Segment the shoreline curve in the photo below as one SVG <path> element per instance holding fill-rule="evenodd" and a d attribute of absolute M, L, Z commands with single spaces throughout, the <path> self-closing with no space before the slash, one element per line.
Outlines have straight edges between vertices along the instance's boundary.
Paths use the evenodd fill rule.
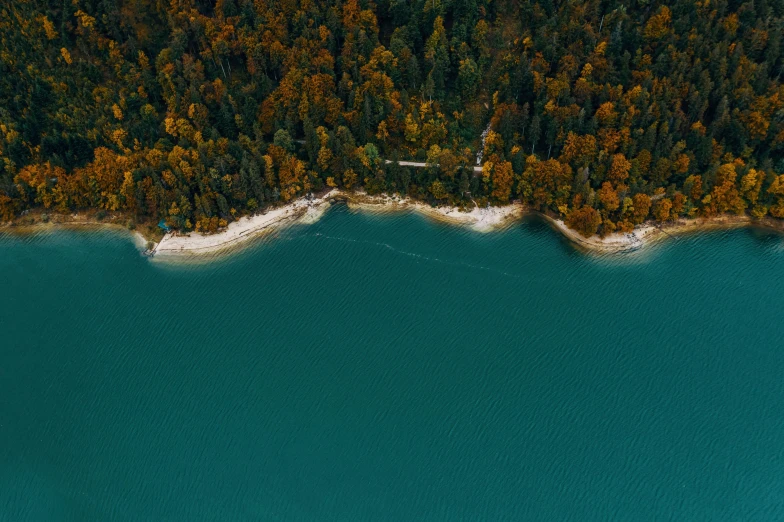
<path fill-rule="evenodd" d="M 319 196 L 301 198 L 263 213 L 245 217 L 231 223 L 224 229 L 213 234 L 168 232 L 149 252 L 149 257 L 162 261 L 207 260 L 222 256 L 248 245 L 253 240 L 295 224 L 312 224 L 319 220 L 334 203 L 343 202 L 352 210 L 381 214 L 386 213 L 413 212 L 443 223 L 468 227 L 477 232 L 489 232 L 509 227 L 528 215 L 539 215 L 555 230 L 559 232 L 576 247 L 587 253 L 612 254 L 634 251 L 666 238 L 689 233 L 755 226 L 784 233 L 784 221 L 767 218 L 756 220 L 747 215 L 723 215 L 710 218 L 680 218 L 674 221 L 662 223 L 645 222 L 630 233 L 615 233 L 602 237 L 595 235 L 587 238 L 567 227 L 563 220 L 528 208 L 517 202 L 502 206 L 476 207 L 470 210 L 447 206 L 433 207 L 425 203 L 394 195 L 369 195 L 363 192 L 349 192 L 333 189 Z M 19 233 L 47 231 L 57 228 L 122 228 L 115 224 L 96 222 L 63 222 L 17 227 L 10 226 L 0 227 L 0 235 L 4 232 Z M 135 231 L 131 233 L 136 246 L 141 252 L 149 242 L 141 233 Z"/>

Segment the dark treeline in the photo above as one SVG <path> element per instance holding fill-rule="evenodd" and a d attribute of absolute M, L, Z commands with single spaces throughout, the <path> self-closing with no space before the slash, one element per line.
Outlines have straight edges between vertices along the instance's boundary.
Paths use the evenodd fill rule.
<path fill-rule="evenodd" d="M 0 14 L 0 219 L 9 220 L 31 206 L 64 211 L 91 208 L 125 212 L 142 221 L 164 219 L 175 228 L 214 231 L 238 216 L 327 187 L 363 188 L 370 193 L 397 192 L 430 201 L 462 205 L 473 200 L 501 204 L 516 198 L 535 208 L 559 214 L 583 234 L 628 230 L 645 220 L 732 212 L 784 218 L 784 4 L 783 0 L 568 1 L 454 0 L 32 0 L 5 3 Z M 429 168 L 403 168 L 382 159 L 428 161 Z M 482 152 L 482 173 L 471 169 Z"/>

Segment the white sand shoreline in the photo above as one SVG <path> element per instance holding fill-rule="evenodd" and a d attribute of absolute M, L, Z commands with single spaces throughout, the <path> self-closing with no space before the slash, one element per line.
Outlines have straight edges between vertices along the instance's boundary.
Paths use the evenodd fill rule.
<path fill-rule="evenodd" d="M 317 222 L 335 200 L 345 201 L 349 208 L 360 211 L 379 213 L 413 211 L 439 221 L 469 227 L 478 232 L 487 232 L 503 228 L 518 221 L 527 214 L 538 214 L 576 245 L 589 252 L 609 254 L 627 252 L 637 250 L 656 240 L 673 235 L 704 230 L 734 228 L 756 224 L 782 229 L 769 222 L 756 222 L 747 216 L 720 216 L 713 218 L 682 219 L 664 224 L 653 224 L 649 222 L 639 226 L 631 233 L 614 233 L 601 238 L 597 235 L 586 238 L 566 226 L 563 220 L 528 210 L 518 202 L 503 206 L 476 207 L 469 211 L 449 206 L 432 207 L 428 204 L 395 195 L 383 195 L 371 196 L 361 192 L 349 193 L 334 189 L 321 196 L 310 198 L 300 198 L 286 205 L 272 209 L 265 213 L 243 218 L 228 225 L 226 229 L 214 234 L 189 233 L 185 234 L 169 233 L 154 247 L 154 257 L 165 260 L 172 260 L 212 256 L 238 247 L 259 236 L 292 224 L 308 224 Z"/>
<path fill-rule="evenodd" d="M 661 231 L 655 226 L 648 224 L 644 224 L 635 228 L 635 230 L 629 233 L 615 233 L 602 237 L 595 235 L 587 238 L 575 231 L 571 229 L 560 219 L 556 219 L 542 214 L 542 216 L 560 232 L 575 244 L 587 250 L 604 253 L 616 253 L 632 251 L 641 248 L 654 237 L 659 235 Z"/>
<path fill-rule="evenodd" d="M 475 207 L 470 210 L 449 206 L 433 207 L 425 203 L 394 195 L 368 195 L 362 192 L 347 192 L 334 189 L 318 197 L 302 198 L 260 214 L 242 218 L 229 224 L 225 229 L 213 234 L 204 234 L 193 232 L 188 234 L 168 233 L 153 248 L 153 258 L 164 261 L 205 260 L 245 246 L 254 239 L 293 224 L 311 224 L 319 220 L 335 200 L 343 201 L 353 210 L 372 213 L 415 212 L 438 221 L 467 227 L 480 232 L 488 232 L 506 227 L 518 222 L 526 215 L 530 214 L 542 217 L 574 244 L 586 252 L 608 254 L 634 251 L 660 239 L 686 233 L 751 226 L 757 226 L 784 232 L 784 221 L 767 218 L 757 221 L 746 215 L 725 215 L 708 218 L 692 218 L 663 223 L 646 222 L 630 233 L 614 233 L 602 238 L 596 235 L 587 238 L 568 228 L 562 220 L 527 209 L 518 202 L 503 206 Z M 18 227 L 0 227 L 0 232 L 34 232 L 65 228 L 109 227 L 120 229 L 120 224 L 90 221 L 71 221 L 39 224 Z M 131 234 L 134 243 L 140 251 L 144 251 L 149 242 L 140 232 L 134 230 Z"/>
<path fill-rule="evenodd" d="M 455 207 L 434 207 L 406 198 L 385 195 L 371 196 L 361 193 L 347 193 L 334 189 L 319 197 L 298 199 L 291 203 L 270 210 L 266 213 L 242 218 L 229 224 L 227 228 L 214 234 L 205 234 L 194 232 L 187 234 L 167 233 L 153 249 L 154 257 L 165 260 L 211 256 L 226 250 L 233 249 L 262 234 L 278 230 L 285 226 L 298 223 L 305 224 L 315 223 L 331 205 L 330 201 L 338 199 L 346 202 L 349 208 L 362 211 L 379 212 L 413 211 L 441 221 L 468 226 L 475 230 L 485 232 L 505 226 L 521 218 L 526 212 L 521 205 L 515 204 L 499 207 L 476 208 L 466 213 Z"/>
<path fill-rule="evenodd" d="M 221 251 L 233 248 L 266 232 L 274 231 L 284 226 L 298 222 L 311 223 L 317 221 L 330 205 L 329 200 L 334 197 L 334 190 L 318 198 L 300 198 L 289 204 L 272 209 L 265 213 L 241 218 L 229 224 L 225 229 L 213 234 L 204 234 L 197 232 L 182 234 L 174 232 L 167 233 L 153 249 L 155 258 L 191 257 L 196 256 L 213 255 Z"/>
<path fill-rule="evenodd" d="M 404 197 L 384 195 L 371 196 L 361 193 L 342 194 L 350 209 L 379 213 L 412 211 L 442 222 L 466 226 L 478 232 L 487 232 L 505 227 L 521 218 L 526 212 L 525 208 L 519 203 L 513 203 L 503 206 L 491 206 L 484 208 L 475 207 L 468 211 L 452 206 L 443 206 L 433 207 L 427 204 Z"/>

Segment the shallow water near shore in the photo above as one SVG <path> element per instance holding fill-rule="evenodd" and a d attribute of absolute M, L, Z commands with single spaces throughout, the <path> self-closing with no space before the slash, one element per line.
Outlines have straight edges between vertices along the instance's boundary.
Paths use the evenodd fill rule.
<path fill-rule="evenodd" d="M 681 236 L 622 255 L 584 255 L 536 218 L 489 235 L 439 224 L 414 214 L 380 216 L 352 212 L 338 205 L 313 225 L 291 227 L 263 238 L 236 254 L 204 265 L 164 264 L 141 257 L 130 238 L 109 232 L 63 232 L 0 238 L 0 521 L 170 520 L 780 520 L 784 518 L 784 239 L 778 234 L 749 229 Z"/>

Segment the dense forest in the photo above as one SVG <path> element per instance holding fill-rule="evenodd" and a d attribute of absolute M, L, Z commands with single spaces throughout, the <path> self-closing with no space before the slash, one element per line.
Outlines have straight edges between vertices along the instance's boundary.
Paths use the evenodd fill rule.
<path fill-rule="evenodd" d="M 784 218 L 784 2 L 780 0 L 630 0 L 376 0 L 33 0 L 3 3 L 0 12 L 0 221 L 8 221 L 31 207 L 66 213 L 88 208 L 122 212 L 139 221 L 164 220 L 179 230 L 215 231 L 237 217 L 329 187 L 403 194 L 437 204 L 502 204 L 518 199 L 532 208 L 562 216 L 571 227 L 585 234 L 627 231 L 645 220 L 736 213 Z M 395 160 L 427 161 L 427 168 L 402 168 Z M 473 171 L 480 154 L 482 170 Z"/>

